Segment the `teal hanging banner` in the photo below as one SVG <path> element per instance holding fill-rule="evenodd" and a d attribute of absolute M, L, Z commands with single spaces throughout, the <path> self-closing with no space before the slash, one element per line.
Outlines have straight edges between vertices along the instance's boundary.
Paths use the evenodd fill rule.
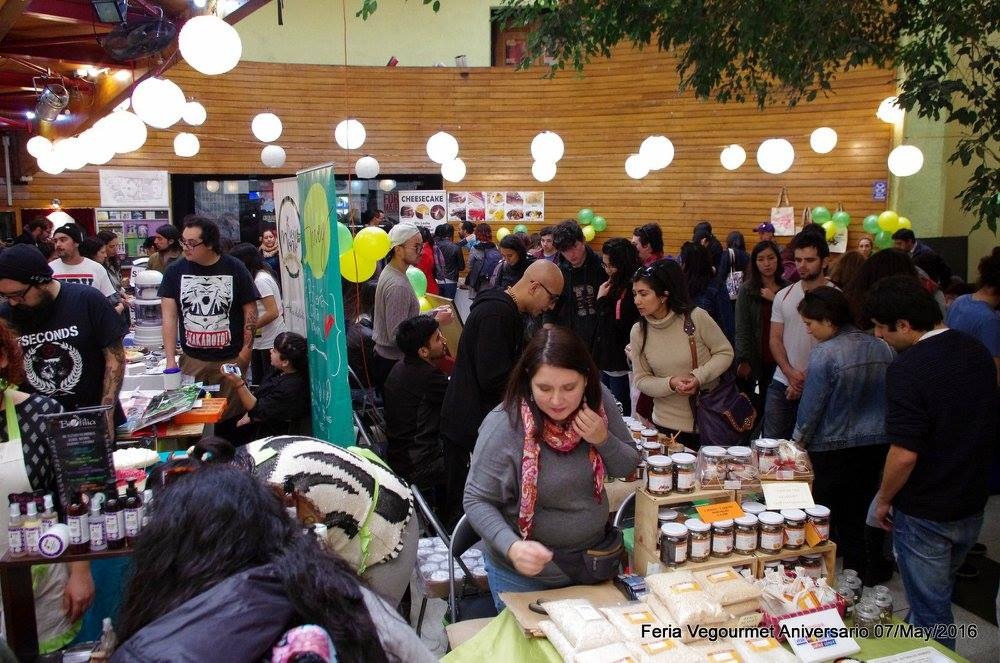
<path fill-rule="evenodd" d="M 313 436 L 340 446 L 352 446 L 355 440 L 348 377 L 347 354 L 337 232 L 333 231 L 337 222 L 333 164 L 325 164 L 297 173 L 302 230 L 302 255 L 308 344 Z"/>

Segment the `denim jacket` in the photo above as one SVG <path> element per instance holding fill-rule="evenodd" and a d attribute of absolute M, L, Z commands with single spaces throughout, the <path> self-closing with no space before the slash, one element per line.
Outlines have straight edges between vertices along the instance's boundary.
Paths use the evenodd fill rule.
<path fill-rule="evenodd" d="M 845 326 L 829 339 L 818 344 L 811 353 L 804 388 L 799 405 L 793 438 L 811 451 L 820 452 L 887 443 L 885 431 L 885 383 L 886 369 L 895 357 L 892 349 L 883 341 L 852 326 Z"/>

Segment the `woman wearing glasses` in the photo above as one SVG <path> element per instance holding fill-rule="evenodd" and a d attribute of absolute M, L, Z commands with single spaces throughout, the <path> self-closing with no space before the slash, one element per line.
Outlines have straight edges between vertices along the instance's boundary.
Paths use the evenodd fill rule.
<path fill-rule="evenodd" d="M 696 450 L 700 445 L 695 429 L 691 398 L 701 390 L 710 390 L 732 363 L 734 355 L 732 346 L 719 326 L 706 311 L 693 305 L 689 297 L 681 266 L 671 260 L 662 260 L 640 269 L 634 276 L 632 285 L 635 304 L 641 317 L 631 331 L 630 346 L 635 383 L 638 390 L 653 399 L 652 421 L 662 433 L 676 437 L 677 441 Z M 695 368 L 689 337 L 693 337 L 697 360 Z"/>

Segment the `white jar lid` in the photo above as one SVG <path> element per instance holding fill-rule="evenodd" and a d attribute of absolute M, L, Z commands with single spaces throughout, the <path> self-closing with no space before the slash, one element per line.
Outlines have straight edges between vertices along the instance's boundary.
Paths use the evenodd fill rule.
<path fill-rule="evenodd" d="M 779 512 L 781 516 L 788 520 L 792 520 L 796 521 L 805 519 L 806 515 L 804 511 L 800 509 L 784 509 Z"/>
<path fill-rule="evenodd" d="M 742 508 L 744 512 L 754 515 L 756 515 L 766 511 L 766 507 L 762 504 L 758 502 L 754 501 L 746 501 L 741 504 L 741 508 Z"/>
<path fill-rule="evenodd" d="M 734 446 L 727 449 L 727 453 L 732 456 L 743 458 L 750 458 L 752 453 L 751 449 L 749 447 L 739 446 Z"/>
<path fill-rule="evenodd" d="M 754 441 L 754 445 L 759 448 L 766 449 L 773 449 L 779 447 L 779 440 L 766 438 L 761 438 Z"/>
<path fill-rule="evenodd" d="M 784 517 L 778 513 L 768 511 L 764 511 L 758 515 L 758 519 L 762 524 L 771 525 L 780 525 L 784 523 Z"/>
<path fill-rule="evenodd" d="M 828 518 L 831 514 L 831 510 L 827 507 L 817 504 L 817 505 L 804 509 L 805 513 L 811 516 L 819 518 Z"/>
<path fill-rule="evenodd" d="M 662 468 L 671 466 L 672 462 L 671 458 L 665 455 L 652 455 L 648 457 L 647 462 L 648 464 L 653 466 Z"/>
<path fill-rule="evenodd" d="M 726 451 L 723 447 L 717 446 L 706 446 L 701 448 L 701 452 L 706 456 L 721 457 L 725 455 Z"/>
<path fill-rule="evenodd" d="M 660 442 L 653 440 L 643 440 L 642 445 L 643 448 L 648 450 L 651 449 L 660 449 L 661 447 Z"/>
<path fill-rule="evenodd" d="M 651 428 L 644 428 L 642 431 L 642 435 L 645 437 L 658 436 L 659 434 L 658 430 Z"/>
<path fill-rule="evenodd" d="M 658 511 L 658 519 L 671 521 L 676 520 L 679 515 L 678 511 L 673 509 L 669 507 L 661 507 Z"/>
<path fill-rule="evenodd" d="M 639 422 L 633 422 L 629 424 L 629 429 L 634 432 L 641 432 L 646 428 Z"/>
<path fill-rule="evenodd" d="M 730 519 L 725 520 L 717 521 L 711 524 L 713 528 L 724 528 L 733 527 L 734 521 Z"/>
<path fill-rule="evenodd" d="M 756 515 L 750 514 L 746 514 L 735 519 L 735 524 L 742 526 L 756 526 L 758 523 L 758 519 Z"/>
<path fill-rule="evenodd" d="M 695 456 L 691 454 L 683 452 L 672 454 L 671 458 L 674 463 L 685 464 L 694 463 L 696 460 Z"/>
<path fill-rule="evenodd" d="M 674 537 L 683 537 L 687 535 L 687 528 L 683 524 L 672 522 L 668 522 L 661 526 L 661 531 L 664 535 Z"/>
<path fill-rule="evenodd" d="M 684 522 L 684 526 L 690 531 L 697 532 L 708 532 L 710 529 L 710 525 L 696 518 L 689 519 Z"/>

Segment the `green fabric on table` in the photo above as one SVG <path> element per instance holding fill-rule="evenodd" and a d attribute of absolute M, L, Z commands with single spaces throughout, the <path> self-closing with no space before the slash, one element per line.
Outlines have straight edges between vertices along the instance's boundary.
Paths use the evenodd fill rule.
<path fill-rule="evenodd" d="M 626 528 L 622 530 L 623 536 L 623 543 L 625 548 L 628 553 L 633 553 L 634 549 L 634 537 L 635 533 L 634 528 Z"/>
<path fill-rule="evenodd" d="M 861 648 L 860 652 L 851 657 L 858 660 L 865 661 L 928 646 L 933 647 L 958 663 L 969 663 L 968 660 L 934 640 L 926 640 L 914 638 L 885 638 L 881 639 L 869 638 L 855 638 Z M 902 620 L 894 618 L 893 623 L 902 624 Z"/>

